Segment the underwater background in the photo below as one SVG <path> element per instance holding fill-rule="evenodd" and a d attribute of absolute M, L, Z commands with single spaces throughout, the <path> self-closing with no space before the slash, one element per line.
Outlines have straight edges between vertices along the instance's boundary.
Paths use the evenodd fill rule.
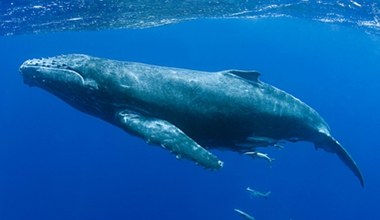
<path fill-rule="evenodd" d="M 380 152 L 378 139 L 380 134 L 380 63 L 379 10 L 376 2 L 333 1 L 328 8 L 304 0 L 292 5 L 292 1 L 256 1 L 266 10 L 246 10 L 253 1 L 207 1 L 182 1 L 181 7 L 171 6 L 163 9 L 151 20 L 144 20 L 152 8 L 144 7 L 126 23 L 112 23 L 115 19 L 102 14 L 104 8 L 116 17 L 120 13 L 109 6 L 128 1 L 77 1 L 85 4 L 107 2 L 97 10 L 75 5 L 57 15 L 55 6 L 41 14 L 33 14 L 32 10 L 44 8 L 44 1 L 1 1 L 0 6 L 0 71 L 0 220 L 37 219 L 167 219 L 216 219 L 221 220 L 244 219 L 233 210 L 238 208 L 261 220 L 380 219 L 379 206 L 380 188 Z M 334 135 L 350 153 L 362 170 L 366 186 L 362 188 L 355 177 L 336 155 L 315 150 L 311 143 L 286 143 L 283 149 L 268 149 L 269 156 L 276 158 L 271 168 L 264 160 L 256 160 L 228 151 L 212 150 L 224 163 L 224 168 L 217 171 L 205 170 L 186 160 L 178 160 L 171 154 L 98 119 L 82 113 L 45 91 L 25 85 L 17 68 L 27 59 L 52 56 L 69 53 L 82 53 L 105 58 L 208 71 L 231 69 L 258 70 L 262 80 L 290 93 L 316 109 L 328 122 Z M 245 187 L 272 192 L 268 199 L 251 198 Z M 195 9 L 185 14 L 179 9 Z M 69 15 L 73 8 L 81 11 Z M 63 22 L 69 19 L 82 23 Z M 150 1 L 135 1 L 142 5 Z M 51 1 L 59 6 L 63 2 Z M 49 18 L 53 24 L 45 25 Z M 157 15 L 165 15 L 165 20 Z"/>

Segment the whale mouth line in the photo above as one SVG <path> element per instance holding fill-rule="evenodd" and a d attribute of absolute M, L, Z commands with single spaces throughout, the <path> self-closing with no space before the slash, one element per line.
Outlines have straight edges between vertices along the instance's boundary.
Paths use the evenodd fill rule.
<path fill-rule="evenodd" d="M 64 70 L 73 74 L 79 77 L 81 81 L 82 85 L 85 85 L 85 80 L 82 74 L 74 69 L 68 66 L 66 67 L 62 69 Z M 50 68 L 55 69 L 61 69 L 63 68 L 54 68 L 50 67 Z"/>

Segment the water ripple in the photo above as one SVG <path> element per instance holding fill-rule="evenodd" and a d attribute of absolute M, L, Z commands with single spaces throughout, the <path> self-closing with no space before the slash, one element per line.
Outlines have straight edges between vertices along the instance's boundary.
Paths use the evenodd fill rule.
<path fill-rule="evenodd" d="M 314 1 L 308 0 L 224 0 L 106 0 L 84 0 L 72 1 L 52 0 L 48 1 L 36 0 L 19 0 L 15 1 L 0 2 L 0 35 L 7 35 L 72 30 L 91 30 L 125 28 L 146 28 L 202 18 L 247 18 L 280 17 L 285 16 L 312 20 L 321 22 L 342 24 L 357 27 L 374 34 L 380 34 L 380 12 L 379 3 L 373 1 L 355 0 L 340 0 L 336 1 L 318 0 Z"/>

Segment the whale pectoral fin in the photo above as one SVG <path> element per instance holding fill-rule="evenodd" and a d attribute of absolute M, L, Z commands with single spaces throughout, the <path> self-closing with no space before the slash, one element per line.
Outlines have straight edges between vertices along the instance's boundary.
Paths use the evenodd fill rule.
<path fill-rule="evenodd" d="M 117 118 L 122 128 L 127 131 L 145 139 L 150 143 L 159 145 L 173 153 L 179 158 L 187 158 L 206 168 L 214 169 L 221 168 L 223 164 L 217 157 L 204 148 L 202 147 L 189 137 L 177 127 L 167 121 L 155 118 L 146 117 L 139 114 L 127 111 L 122 111 L 117 114 Z"/>
<path fill-rule="evenodd" d="M 336 140 L 333 137 L 327 136 L 323 142 L 321 143 L 315 143 L 316 148 L 321 148 L 328 152 L 334 153 L 338 155 L 338 156 L 343 162 L 354 174 L 359 180 L 362 186 L 364 187 L 364 179 L 362 174 L 359 168 L 356 163 L 351 156 L 343 146 Z"/>

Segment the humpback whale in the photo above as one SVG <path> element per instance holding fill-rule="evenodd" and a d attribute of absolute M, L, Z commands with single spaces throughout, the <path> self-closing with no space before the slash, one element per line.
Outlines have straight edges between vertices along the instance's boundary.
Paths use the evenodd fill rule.
<path fill-rule="evenodd" d="M 79 110 L 104 120 L 132 134 L 142 138 L 148 142 L 168 150 L 180 158 L 186 158 L 205 168 L 216 169 L 221 168 L 224 163 L 209 150 L 214 148 L 231 150 L 244 154 L 255 152 L 260 147 L 275 146 L 283 142 L 307 141 L 328 152 L 335 153 L 359 180 L 363 187 L 364 179 L 357 165 L 345 148 L 331 135 L 329 127 L 323 118 L 313 109 L 295 97 L 273 86 L 259 80 L 259 73 L 255 71 L 227 70 L 216 72 L 208 72 L 151 65 L 141 63 L 117 61 L 78 54 L 71 54 L 53 57 L 27 60 L 21 65 L 20 71 L 26 84 L 43 88 Z"/>

